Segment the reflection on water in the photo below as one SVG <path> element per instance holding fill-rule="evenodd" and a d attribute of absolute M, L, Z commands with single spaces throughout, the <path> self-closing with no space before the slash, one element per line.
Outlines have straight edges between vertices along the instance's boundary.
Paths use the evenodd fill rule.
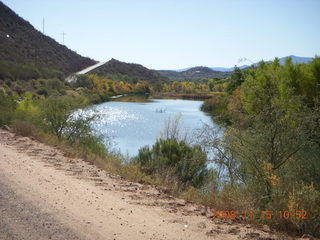
<path fill-rule="evenodd" d="M 164 122 L 170 118 L 173 119 L 177 114 L 182 113 L 180 121 L 182 130 L 183 128 L 190 132 L 201 127 L 205 124 L 213 125 L 212 119 L 200 110 L 200 108 L 202 101 L 157 99 L 152 99 L 151 101 L 139 102 L 131 102 L 115 101 L 103 103 L 92 107 L 81 114 L 91 115 L 95 113 L 100 116 L 98 120 L 93 123 L 93 127 L 100 133 L 104 135 L 112 138 L 120 152 L 131 157 L 136 155 L 140 147 L 147 145 L 152 145 L 156 140 L 164 126 Z"/>

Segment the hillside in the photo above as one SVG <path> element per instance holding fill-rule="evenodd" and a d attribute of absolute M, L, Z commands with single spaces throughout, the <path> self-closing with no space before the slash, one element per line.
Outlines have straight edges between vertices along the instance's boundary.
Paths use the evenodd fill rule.
<path fill-rule="evenodd" d="M 107 62 L 101 66 L 89 72 L 89 73 L 96 74 L 99 76 L 102 76 L 118 74 L 128 76 L 131 80 L 132 81 L 136 81 L 140 80 L 147 81 L 153 84 L 159 83 L 163 83 L 169 80 L 168 79 L 168 78 L 158 73 L 157 71 L 151 70 L 139 64 L 129 63 L 122 62 L 115 59 L 111 59 L 111 60 Z"/>
<path fill-rule="evenodd" d="M 89 58 L 83 57 L 75 52 L 60 44 L 50 37 L 44 35 L 33 27 L 31 24 L 23 19 L 0 1 L 0 56 L 1 64 L 6 66 L 2 68 L 8 68 L 8 66 L 25 65 L 34 65 L 37 69 L 41 68 L 54 69 L 62 72 L 66 75 L 80 70 L 91 65 L 95 64 L 95 61 Z"/>
<path fill-rule="evenodd" d="M 192 81 L 203 78 L 215 78 L 213 77 L 225 78 L 231 74 L 227 72 L 222 72 L 213 70 L 207 67 L 197 66 L 199 67 L 194 67 L 186 70 L 184 71 L 162 70 L 158 70 L 159 73 L 171 79 L 171 80 L 180 81 Z"/>

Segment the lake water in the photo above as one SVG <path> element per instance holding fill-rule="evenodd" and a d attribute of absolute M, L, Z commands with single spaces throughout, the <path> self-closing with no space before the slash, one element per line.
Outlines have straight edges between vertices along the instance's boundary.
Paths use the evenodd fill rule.
<path fill-rule="evenodd" d="M 180 128 L 184 131 L 188 131 L 191 135 L 194 130 L 201 128 L 205 124 L 213 126 L 213 120 L 199 109 L 203 102 L 202 101 L 186 100 L 158 99 L 149 99 L 148 101 L 142 102 L 124 102 L 119 100 L 107 102 L 93 106 L 86 110 L 88 112 L 94 112 L 101 118 L 93 123 L 94 129 L 105 136 L 111 137 L 114 149 L 119 149 L 121 153 L 130 157 L 137 155 L 140 148 L 146 145 L 152 146 L 160 135 L 160 133 L 164 128 L 165 122 L 169 119 L 175 119 L 177 115 L 180 115 Z"/>

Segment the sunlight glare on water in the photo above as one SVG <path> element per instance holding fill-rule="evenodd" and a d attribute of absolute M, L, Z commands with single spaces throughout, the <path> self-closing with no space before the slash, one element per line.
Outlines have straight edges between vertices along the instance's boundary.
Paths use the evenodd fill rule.
<path fill-rule="evenodd" d="M 164 122 L 169 119 L 173 119 L 179 114 L 181 114 L 180 125 L 182 129 L 191 132 L 202 127 L 204 123 L 213 126 L 211 118 L 201 111 L 200 108 L 202 101 L 185 100 L 152 99 L 154 100 L 147 102 L 122 102 L 112 101 L 93 106 L 88 109 L 81 111 L 81 114 L 84 114 L 88 116 L 95 114 L 99 115 L 99 119 L 93 122 L 93 126 L 96 131 L 104 136 L 112 138 L 115 144 L 115 148 L 120 150 L 120 152 L 131 157 L 137 155 L 139 148 L 147 145 L 151 146 L 159 136 L 164 126 Z"/>

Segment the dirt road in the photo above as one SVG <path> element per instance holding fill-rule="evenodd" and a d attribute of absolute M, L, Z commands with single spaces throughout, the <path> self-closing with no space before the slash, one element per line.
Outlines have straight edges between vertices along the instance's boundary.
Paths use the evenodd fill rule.
<path fill-rule="evenodd" d="M 92 165 L 80 159 L 65 157 L 64 153 L 55 148 L 24 137 L 17 136 L 4 130 L 0 130 L 0 239 L 105 239 L 109 240 L 178 239 L 198 239 L 258 239 L 263 240 L 278 239 L 273 233 L 266 228 L 256 229 L 249 225 L 232 222 L 218 222 L 207 217 L 204 207 L 173 198 L 152 186 L 129 182 L 116 175 L 103 171 Z"/>

